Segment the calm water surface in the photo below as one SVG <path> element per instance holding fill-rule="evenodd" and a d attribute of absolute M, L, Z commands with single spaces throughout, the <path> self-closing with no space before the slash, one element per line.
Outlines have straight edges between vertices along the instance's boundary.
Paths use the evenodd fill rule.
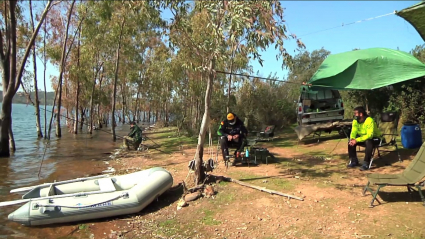
<path fill-rule="evenodd" d="M 51 140 L 37 139 L 35 124 L 35 120 L 34 107 L 30 105 L 18 104 L 14 104 L 12 113 L 13 121 L 13 132 L 15 137 L 16 151 L 10 158 L 0 158 L 0 201 L 20 199 L 23 194 L 9 194 L 11 189 L 39 184 L 46 182 L 58 181 L 98 174 L 107 169 L 106 164 L 102 161 L 109 159 L 109 154 L 123 142 L 118 138 L 116 142 L 112 142 L 112 135 L 109 133 L 111 128 L 106 128 L 96 131 L 91 135 L 84 132 L 81 134 L 76 135 L 69 133 L 67 127 L 62 127 L 62 136 L 59 140 L 55 136 L 55 125 L 52 124 Z M 30 228 L 25 228 L 16 223 L 7 221 L 7 215 L 23 204 L 0 208 L 0 238 L 27 238 L 32 233 Z M 129 126 L 125 125 L 116 127 L 117 135 L 126 135 L 129 131 Z M 44 111 L 41 109 L 42 125 L 44 125 Z M 47 117 L 49 122 L 51 113 L 47 111 Z M 45 151 L 45 156 L 40 170 L 40 165 Z M 83 131 L 87 131 L 87 126 L 85 126 Z M 65 125 L 64 117 L 61 122 Z M 39 169 L 40 171 L 40 179 L 38 176 Z M 51 110 L 51 106 L 46 109 Z"/>

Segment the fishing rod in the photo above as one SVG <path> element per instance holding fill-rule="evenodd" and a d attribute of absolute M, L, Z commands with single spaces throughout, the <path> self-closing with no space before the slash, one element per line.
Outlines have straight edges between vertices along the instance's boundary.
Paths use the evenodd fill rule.
<path fill-rule="evenodd" d="M 145 138 L 151 141 L 156 145 L 159 147 L 161 147 L 161 145 L 160 145 L 154 141 L 150 138 L 145 135 L 146 136 L 142 136 L 142 138 Z M 56 114 L 69 120 L 76 121 L 76 119 L 71 118 L 61 114 L 57 113 L 54 114 Z M 104 130 L 103 130 L 99 128 L 96 130 L 110 134 L 114 134 L 108 131 Z M 159 149 L 155 148 L 152 148 L 162 153 L 169 154 Z M 92 126 L 86 123 L 81 122 L 83 125 L 91 127 Z M 41 109 L 48 112 L 52 113 L 55 113 L 46 109 L 40 108 Z M 119 138 L 124 139 L 124 136 L 114 135 Z"/>

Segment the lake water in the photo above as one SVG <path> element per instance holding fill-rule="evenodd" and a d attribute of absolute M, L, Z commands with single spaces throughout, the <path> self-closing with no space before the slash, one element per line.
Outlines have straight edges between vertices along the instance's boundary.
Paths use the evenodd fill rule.
<path fill-rule="evenodd" d="M 112 142 L 112 136 L 109 128 L 93 131 L 92 135 L 85 132 L 76 135 L 69 133 L 67 127 L 62 127 L 62 138 L 55 138 L 55 125 L 52 124 L 51 140 L 38 139 L 35 125 L 35 111 L 33 106 L 21 104 L 14 104 L 12 113 L 13 127 L 12 125 L 16 146 L 16 152 L 9 158 L 0 158 L 0 201 L 20 199 L 23 194 L 9 194 L 11 189 L 39 184 L 46 182 L 58 181 L 98 174 L 107 169 L 106 164 L 102 161 L 109 159 L 109 153 L 118 147 L 122 141 L 118 138 L 116 142 Z M 22 229 L 22 227 L 16 223 L 7 221 L 7 215 L 23 204 L 16 205 L 0 208 L 0 238 L 22 237 L 31 232 L 31 228 Z M 116 129 L 117 135 L 126 135 L 129 131 L 129 125 L 119 126 Z M 41 109 L 41 121 L 44 126 L 44 111 Z M 47 112 L 48 123 L 52 113 Z M 61 124 L 65 125 L 65 120 L 63 117 Z M 87 131 L 87 125 L 83 129 Z M 42 159 L 45 152 L 45 156 L 42 163 Z M 51 106 L 46 109 L 51 110 Z M 40 169 L 40 179 L 38 175 Z"/>

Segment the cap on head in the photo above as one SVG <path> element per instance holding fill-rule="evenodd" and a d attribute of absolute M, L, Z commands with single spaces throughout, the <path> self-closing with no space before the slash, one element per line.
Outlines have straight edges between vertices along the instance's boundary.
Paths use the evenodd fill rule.
<path fill-rule="evenodd" d="M 135 125 L 136 124 L 133 120 L 132 122 L 131 120 L 130 125 Z"/>
<path fill-rule="evenodd" d="M 236 115 L 232 113 L 228 113 L 227 118 L 228 121 L 230 125 L 235 125 L 236 121 Z"/>
<path fill-rule="evenodd" d="M 232 113 L 228 113 L 227 116 L 227 120 L 229 121 L 233 121 L 235 119 L 235 115 Z"/>

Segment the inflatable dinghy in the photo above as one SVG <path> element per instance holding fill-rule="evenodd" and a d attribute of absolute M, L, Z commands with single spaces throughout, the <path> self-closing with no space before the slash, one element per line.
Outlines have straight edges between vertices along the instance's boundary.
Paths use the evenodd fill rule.
<path fill-rule="evenodd" d="M 7 206 L 22 203 L 27 203 L 8 215 L 9 220 L 28 226 L 44 225 L 51 224 L 71 222 L 115 216 L 136 213 L 140 211 L 172 186 L 173 182 L 172 175 L 163 168 L 157 167 L 125 175 L 114 176 L 112 175 L 103 175 L 64 181 L 11 190 L 11 192 L 16 192 L 29 191 L 19 200 L 4 202 L 0 202 L 0 206 Z"/>

